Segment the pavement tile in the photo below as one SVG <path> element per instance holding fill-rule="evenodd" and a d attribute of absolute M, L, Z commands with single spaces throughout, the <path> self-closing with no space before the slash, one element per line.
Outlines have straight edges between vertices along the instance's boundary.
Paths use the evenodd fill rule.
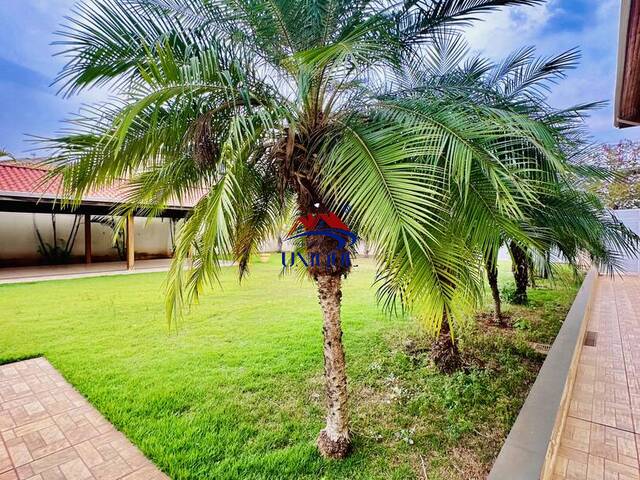
<path fill-rule="evenodd" d="M 622 281 L 601 277 L 595 292 L 587 329 L 597 333 L 596 347 L 583 347 L 580 357 L 568 413 L 561 439 L 553 474 L 555 479 L 596 480 L 640 480 L 640 298 L 636 302 L 637 293 L 640 289 L 640 277 L 627 277 Z"/>
<path fill-rule="evenodd" d="M 115 480 L 125 478 L 132 480 L 168 480 L 167 476 L 161 472 L 76 391 L 65 381 L 45 359 L 38 358 L 0 366 L 0 480 L 87 480 L 94 479 Z"/>

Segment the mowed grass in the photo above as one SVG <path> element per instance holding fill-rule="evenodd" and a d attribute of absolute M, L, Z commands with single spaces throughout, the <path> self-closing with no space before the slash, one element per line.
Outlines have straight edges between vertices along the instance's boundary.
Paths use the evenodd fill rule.
<path fill-rule="evenodd" d="M 321 314 L 312 283 L 289 276 L 279 277 L 279 259 L 274 255 L 269 263 L 256 263 L 248 279 L 239 286 L 234 268 L 223 269 L 222 288 L 208 292 L 179 325 L 178 331 L 169 332 L 165 321 L 161 273 L 0 286 L 0 362 L 44 354 L 76 388 L 167 474 L 175 479 L 339 479 L 484 478 L 532 384 L 543 358 L 533 352 L 526 341 L 552 341 L 578 287 L 571 280 L 531 291 L 532 307 L 510 309 L 518 328 L 505 330 L 469 323 L 462 338 L 467 369 L 448 377 L 433 371 L 428 354 L 429 339 L 412 318 L 386 316 L 375 306 L 374 263 L 362 258 L 343 287 L 344 339 L 347 355 L 354 448 L 353 454 L 343 462 L 325 461 L 317 455 L 314 440 L 323 423 L 323 410 Z M 507 266 L 501 265 L 502 283 L 510 277 Z"/>

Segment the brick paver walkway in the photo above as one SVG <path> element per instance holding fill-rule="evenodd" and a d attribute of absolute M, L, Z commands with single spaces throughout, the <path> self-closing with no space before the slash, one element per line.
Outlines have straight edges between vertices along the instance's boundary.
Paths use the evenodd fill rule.
<path fill-rule="evenodd" d="M 106 420 L 42 357 L 0 366 L 0 480 L 62 480 L 109 479 L 145 480 L 168 479 L 149 460 Z"/>
<path fill-rule="evenodd" d="M 639 458 L 640 442 L 640 277 L 629 277 L 612 279 L 601 277 L 595 293 L 594 302 L 587 329 L 597 334 L 595 346 L 583 346 L 574 389 L 567 419 L 554 469 L 555 479 L 622 480 L 640 480 Z"/>

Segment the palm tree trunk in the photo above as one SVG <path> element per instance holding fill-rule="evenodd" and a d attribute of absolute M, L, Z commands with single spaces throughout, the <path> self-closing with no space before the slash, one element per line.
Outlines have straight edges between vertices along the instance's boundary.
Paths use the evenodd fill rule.
<path fill-rule="evenodd" d="M 443 320 L 442 327 L 438 336 L 435 340 L 432 345 L 431 355 L 435 365 L 442 373 L 451 373 L 457 370 L 461 367 L 462 363 L 457 343 L 454 342 L 451 334 L 447 316 L 445 312 Z"/>
<path fill-rule="evenodd" d="M 496 260 L 491 258 L 486 258 L 485 261 L 486 272 L 491 291 L 494 304 L 494 321 L 499 324 L 503 324 L 503 320 L 501 306 L 501 301 L 498 283 L 498 269 Z"/>
<path fill-rule="evenodd" d="M 536 277 L 535 267 L 532 260 L 529 259 L 528 263 L 529 277 L 529 283 L 532 288 L 537 288 L 536 281 L 535 277 Z"/>
<path fill-rule="evenodd" d="M 511 242 L 509 247 L 510 249 L 513 261 L 513 273 L 516 286 L 516 291 L 514 296 L 513 303 L 520 305 L 523 305 L 528 303 L 527 289 L 529 280 L 528 263 L 526 252 L 514 242 Z"/>
<path fill-rule="evenodd" d="M 548 266 L 550 263 L 550 253 L 546 253 L 545 256 L 546 260 L 546 264 L 544 267 L 544 268 L 541 273 L 541 278 L 546 280 L 549 279 L 549 270 Z"/>
<path fill-rule="evenodd" d="M 342 341 L 342 333 L 340 317 L 341 289 L 341 276 L 335 275 L 317 275 L 318 294 L 323 313 L 324 359 L 325 383 L 327 407 L 326 426 L 320 433 L 317 440 L 317 445 L 320 452 L 324 457 L 338 459 L 346 457 L 350 449 L 351 444 L 348 426 L 348 396 L 345 357 Z"/>

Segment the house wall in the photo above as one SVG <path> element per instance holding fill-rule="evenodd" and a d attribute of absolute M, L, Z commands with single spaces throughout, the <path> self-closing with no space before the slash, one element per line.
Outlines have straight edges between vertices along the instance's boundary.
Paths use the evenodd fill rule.
<path fill-rule="evenodd" d="M 38 250 L 39 245 L 35 228 L 39 230 L 44 242 L 53 244 L 53 232 L 50 214 L 39 214 L 0 212 L 0 265 L 25 265 L 42 263 L 43 259 Z M 169 256 L 172 250 L 171 223 L 169 219 L 153 219 L 148 222 L 146 218 L 135 218 L 135 249 L 137 258 Z M 117 251 L 112 242 L 113 232 L 109 227 L 96 223 L 92 223 L 92 255 L 95 260 L 118 260 Z M 75 215 L 57 214 L 56 218 L 57 238 L 67 240 L 73 224 Z M 80 226 L 71 253 L 74 261 L 84 261 L 84 216 L 79 216 Z"/>

